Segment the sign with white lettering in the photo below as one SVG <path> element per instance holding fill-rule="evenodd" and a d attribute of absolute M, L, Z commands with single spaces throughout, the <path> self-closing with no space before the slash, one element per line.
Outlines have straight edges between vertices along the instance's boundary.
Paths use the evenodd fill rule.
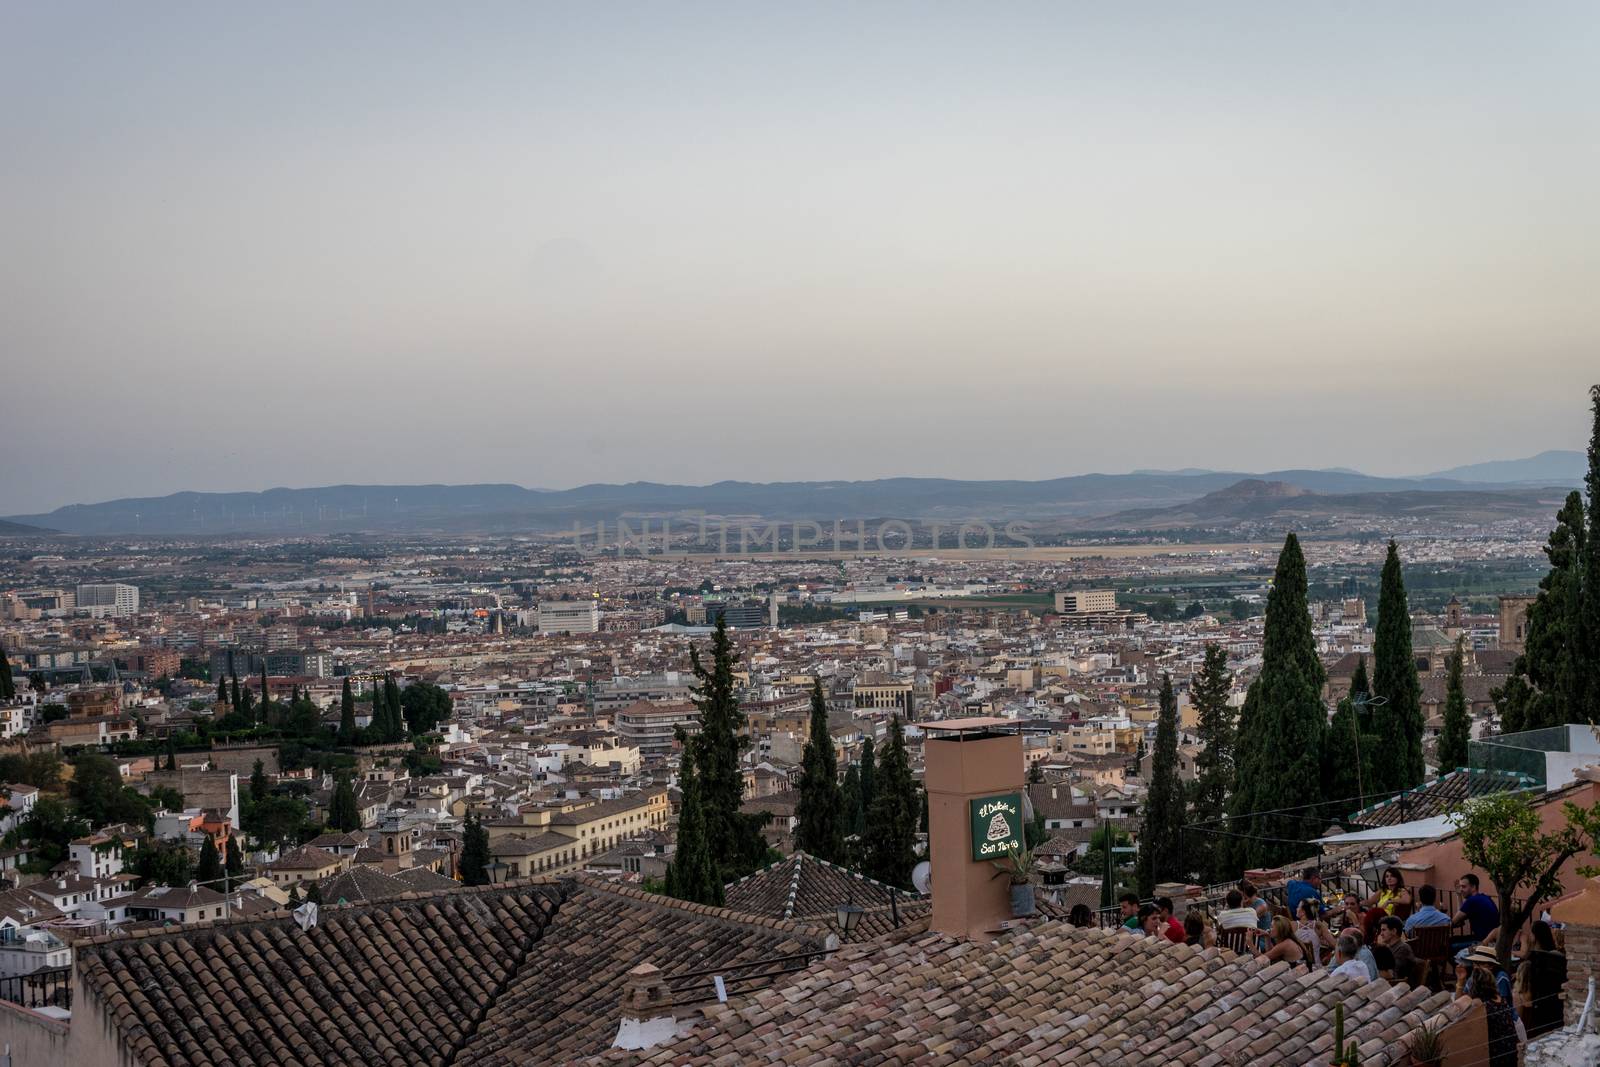
<path fill-rule="evenodd" d="M 1016 793 L 971 799 L 969 802 L 972 840 L 972 857 L 974 861 L 994 860 L 1001 859 L 1013 851 L 1021 851 L 1025 848 L 1021 796 Z"/>

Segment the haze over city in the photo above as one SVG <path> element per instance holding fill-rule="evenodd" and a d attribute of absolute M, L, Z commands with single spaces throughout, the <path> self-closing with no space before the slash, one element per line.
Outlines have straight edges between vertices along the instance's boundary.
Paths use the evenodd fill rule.
<path fill-rule="evenodd" d="M 1450 3 L 1325 8 L 1239 3 L 1158 9 L 1083 5 L 556 5 L 294 4 L 240 10 L 204 5 L 12 5 L 0 37 L 0 225 L 8 248 L 0 273 L 9 430 L 0 515 L 123 496 L 341 483 L 491 482 L 560 488 L 589 482 L 832 479 L 905 475 L 1010 478 L 1195 466 L 1237 470 L 1340 466 L 1399 476 L 1570 446 L 1585 433 L 1580 394 L 1594 368 L 1599 99 L 1591 81 L 1600 10 L 1588 3 Z"/>

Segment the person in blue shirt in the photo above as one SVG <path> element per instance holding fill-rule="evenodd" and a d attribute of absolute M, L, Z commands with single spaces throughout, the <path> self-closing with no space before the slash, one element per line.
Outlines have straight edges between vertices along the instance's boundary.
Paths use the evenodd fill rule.
<path fill-rule="evenodd" d="M 1321 873 L 1319 868 L 1308 867 L 1303 870 L 1301 879 L 1289 881 L 1286 886 L 1286 901 L 1288 909 L 1292 915 L 1298 915 L 1301 902 L 1309 899 L 1315 901 L 1319 916 L 1326 910 L 1325 903 L 1321 894 Z"/>
<path fill-rule="evenodd" d="M 1451 922 L 1452 928 L 1467 926 L 1468 936 L 1455 939 L 1453 943 L 1477 944 L 1485 941 L 1495 933 L 1500 924 L 1499 911 L 1493 899 L 1480 891 L 1480 881 L 1476 875 L 1468 872 L 1456 881 L 1456 889 L 1460 899 L 1459 907 Z"/>
<path fill-rule="evenodd" d="M 1450 926 L 1452 917 L 1436 908 L 1437 892 L 1430 884 L 1419 887 L 1417 894 L 1420 906 L 1405 922 L 1404 931 L 1407 936 L 1411 935 L 1416 928 L 1426 926 Z"/>

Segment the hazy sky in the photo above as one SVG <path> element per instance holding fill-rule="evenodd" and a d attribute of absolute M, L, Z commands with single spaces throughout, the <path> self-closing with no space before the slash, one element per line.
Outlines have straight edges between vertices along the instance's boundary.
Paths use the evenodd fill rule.
<path fill-rule="evenodd" d="M 5 415 L 0 514 L 127 495 L 347 482 L 502 481 L 557 488 L 589 481 L 850 478 L 905 474 L 1032 478 L 1153 466 L 1249 469 L 1338 465 L 1401 474 L 1584 444 L 1587 383 L 1600 378 L 1600 11 L 1596 3 L 1047 3 L 96 4 L 19 0 L 0 10 L 0 399 Z"/>

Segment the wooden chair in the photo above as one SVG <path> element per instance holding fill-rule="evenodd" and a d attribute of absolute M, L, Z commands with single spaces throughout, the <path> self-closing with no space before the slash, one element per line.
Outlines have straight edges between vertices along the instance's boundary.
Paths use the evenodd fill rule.
<path fill-rule="evenodd" d="M 1418 962 L 1422 983 L 1432 988 L 1435 974 L 1441 965 L 1448 963 L 1452 956 L 1450 938 L 1451 930 L 1449 925 L 1415 926 L 1409 943 Z"/>
<path fill-rule="evenodd" d="M 1217 942 L 1219 947 L 1226 948 L 1240 954 L 1248 955 L 1250 951 L 1250 943 L 1253 938 L 1259 936 L 1259 931 L 1253 929 L 1241 927 L 1219 929 Z"/>

